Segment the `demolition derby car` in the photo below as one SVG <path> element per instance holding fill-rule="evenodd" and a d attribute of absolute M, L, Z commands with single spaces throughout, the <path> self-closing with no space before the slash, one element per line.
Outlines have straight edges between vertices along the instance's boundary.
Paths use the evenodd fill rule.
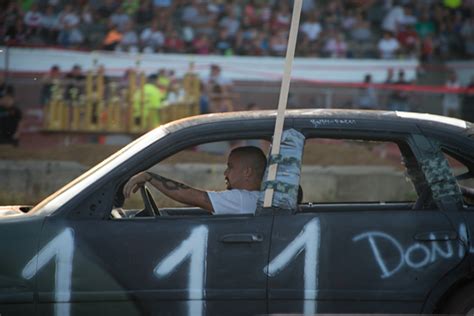
<path fill-rule="evenodd" d="M 81 315 L 97 313 L 119 315 L 243 315 L 282 313 L 449 313 L 466 314 L 474 312 L 474 206 L 472 202 L 474 170 L 474 125 L 468 122 L 434 115 L 402 112 L 341 110 L 287 110 L 284 130 L 294 129 L 304 137 L 304 146 L 293 148 L 300 173 L 297 181 L 304 191 L 303 201 L 291 208 L 258 206 L 255 215 L 213 215 L 195 207 L 162 205 L 159 192 L 146 187 L 137 194 L 138 206 L 129 207 L 121 194 L 124 183 L 133 175 L 144 170 L 161 170 L 168 157 L 187 150 L 194 151 L 207 147 L 217 151 L 244 141 L 266 148 L 273 135 L 276 111 L 241 112 L 198 116 L 173 122 L 159 127 L 141 137 L 33 207 L 2 207 L 0 221 L 0 314 L 5 315 Z M 190 173 L 192 166 L 170 170 L 171 178 L 199 187 L 213 189 L 210 178 L 215 174 L 222 183 L 221 171 L 200 165 L 205 171 L 198 175 Z M 295 190 L 282 190 L 294 200 Z M 362 152 L 371 155 L 369 160 L 360 158 Z"/>

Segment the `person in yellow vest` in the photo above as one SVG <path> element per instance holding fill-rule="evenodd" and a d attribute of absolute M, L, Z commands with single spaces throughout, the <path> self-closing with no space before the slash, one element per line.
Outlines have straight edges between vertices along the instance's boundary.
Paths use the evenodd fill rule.
<path fill-rule="evenodd" d="M 137 89 L 134 95 L 133 111 L 133 115 L 135 120 L 135 125 L 140 125 L 146 129 L 150 128 L 154 128 L 159 125 L 159 111 L 158 111 L 162 104 L 163 99 L 165 95 L 156 85 L 157 80 L 157 76 L 155 74 L 148 76 L 147 81 L 143 87 L 143 95 L 141 89 Z"/>
<path fill-rule="evenodd" d="M 158 73 L 158 77 L 156 82 L 158 87 L 164 95 L 164 97 L 165 99 L 170 88 L 171 80 L 167 73 L 165 69 L 160 69 Z"/>

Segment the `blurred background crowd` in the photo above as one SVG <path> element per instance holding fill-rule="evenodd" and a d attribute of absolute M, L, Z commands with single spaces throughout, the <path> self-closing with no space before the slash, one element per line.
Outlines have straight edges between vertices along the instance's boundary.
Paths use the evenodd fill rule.
<path fill-rule="evenodd" d="M 118 132 L 139 133 L 171 120 L 197 114 L 272 107 L 276 104 L 279 86 L 275 81 L 235 79 L 235 69 L 222 67 L 221 63 L 244 56 L 285 56 L 293 4 L 290 0 L 93 0 L 0 0 L 0 46 L 4 46 L 5 67 L 0 75 L 0 143 L 18 144 L 21 131 Z M 435 113 L 474 121 L 474 73 L 469 62 L 474 56 L 474 0 L 304 0 L 296 50 L 296 57 L 322 57 L 326 65 L 315 64 L 312 69 L 319 73 L 315 82 L 294 79 L 288 100 L 288 108 L 336 108 L 381 109 Z M 9 47 L 18 48 L 23 46 L 45 52 L 51 47 L 93 57 L 93 66 L 73 57 L 48 63 L 41 71 L 23 68 L 15 72 L 9 68 Z M 171 62 L 152 69 L 138 65 L 142 59 L 163 58 L 142 53 L 189 54 L 189 69 Z M 350 82 L 342 59 L 349 59 L 363 68 L 359 83 Z M 104 58 L 123 56 L 137 60 L 135 69 L 121 64 L 103 66 Z M 337 79 L 325 78 L 321 71 L 325 69 L 338 73 L 340 67 L 345 71 Z M 399 63 L 412 63 L 416 73 L 409 75 Z M 366 68 L 360 59 L 373 59 L 382 64 Z M 199 71 L 195 71 L 193 59 L 204 58 L 197 65 Z M 386 78 L 372 75 L 382 71 Z M 259 58 L 268 61 L 276 58 Z"/>
<path fill-rule="evenodd" d="M 262 56 L 280 56 L 285 55 L 293 1 L 262 0 L 82 0 L 75 1 L 57 0 L 28 0 L 14 1 L 2 0 L 0 4 L 0 44 L 61 47 L 88 50 L 103 49 L 117 51 L 150 53 L 154 52 Z M 451 59 L 469 59 L 474 57 L 474 0 L 469 0 L 304 0 L 296 56 L 347 58 L 417 58 L 426 62 Z"/>

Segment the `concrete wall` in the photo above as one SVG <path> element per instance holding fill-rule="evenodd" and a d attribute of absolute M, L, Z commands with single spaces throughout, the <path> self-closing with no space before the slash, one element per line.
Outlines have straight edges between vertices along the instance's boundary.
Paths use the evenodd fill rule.
<path fill-rule="evenodd" d="M 413 198 L 411 185 L 406 181 L 403 173 L 390 167 L 336 167 L 328 168 L 317 166 L 304 166 L 301 184 L 304 190 L 304 201 L 314 201 L 323 202 L 327 201 L 402 200 Z M 43 161 L 0 161 L 0 205 L 9 204 L 34 204 L 42 199 L 84 172 L 87 168 L 75 162 Z M 178 180 L 195 187 L 214 190 L 225 189 L 223 172 L 226 166 L 219 164 L 177 164 L 175 165 L 165 165 L 154 168 L 153 171 L 170 178 Z"/>
<path fill-rule="evenodd" d="M 0 204 L 33 204 L 40 201 L 43 198 L 52 193 L 70 181 L 84 172 L 87 168 L 76 162 L 60 161 L 18 161 L 0 160 Z"/>

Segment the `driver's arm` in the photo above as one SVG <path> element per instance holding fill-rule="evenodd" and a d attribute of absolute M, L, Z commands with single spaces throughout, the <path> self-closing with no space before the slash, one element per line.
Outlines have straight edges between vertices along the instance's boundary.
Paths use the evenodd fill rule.
<path fill-rule="evenodd" d="M 167 196 L 181 203 L 202 208 L 212 213 L 213 211 L 213 207 L 207 192 L 193 188 L 181 183 L 161 176 L 150 172 L 142 172 L 130 178 L 128 182 L 125 185 L 123 191 L 125 198 L 128 198 L 132 192 L 134 193 L 147 182 L 151 184 L 161 192 Z"/>

